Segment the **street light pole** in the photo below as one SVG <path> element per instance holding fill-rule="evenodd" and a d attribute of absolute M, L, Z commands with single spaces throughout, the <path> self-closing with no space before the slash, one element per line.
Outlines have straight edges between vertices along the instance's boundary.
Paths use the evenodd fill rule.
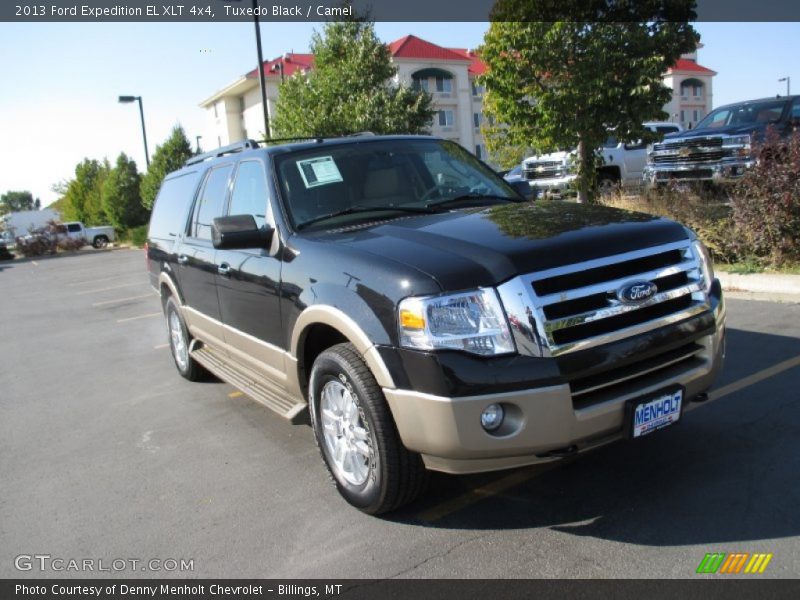
<path fill-rule="evenodd" d="M 786 81 L 787 92 L 786 93 L 787 96 L 791 95 L 790 90 L 790 77 L 788 76 L 786 77 L 781 78 L 777 81 L 781 82 Z"/>
<path fill-rule="evenodd" d="M 265 80 L 263 70 L 263 58 L 260 31 L 258 12 L 258 0 L 252 0 L 254 17 L 256 42 L 257 46 L 259 83 L 261 94 L 265 132 L 266 137 L 270 139 L 271 135 L 268 114 L 267 98 L 266 93 Z"/>
<path fill-rule="evenodd" d="M 150 163 L 147 142 L 142 100 L 142 96 L 119 96 L 118 101 L 121 103 L 130 103 L 136 101 L 139 103 L 140 115 L 144 145 L 146 164 L 147 168 L 149 169 Z"/>

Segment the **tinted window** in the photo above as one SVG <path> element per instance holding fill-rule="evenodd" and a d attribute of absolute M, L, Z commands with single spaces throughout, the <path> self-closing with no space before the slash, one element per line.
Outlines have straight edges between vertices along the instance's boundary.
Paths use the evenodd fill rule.
<path fill-rule="evenodd" d="M 794 120 L 800 120 L 800 99 L 794 101 L 794 103 L 792 109 L 791 116 L 790 118 Z"/>
<path fill-rule="evenodd" d="M 68 224 L 67 227 L 67 231 L 72 232 L 80 232 L 81 228 L 79 224 Z"/>
<path fill-rule="evenodd" d="M 618 144 L 618 139 L 614 136 L 609 136 L 605 141 L 603 144 L 604 149 L 605 148 L 616 148 Z"/>
<path fill-rule="evenodd" d="M 177 177 L 173 177 L 164 181 L 162 184 L 151 215 L 149 236 L 153 238 L 167 238 L 183 231 L 186 223 L 188 209 L 194 197 L 198 176 L 197 172 L 190 172 Z"/>
<path fill-rule="evenodd" d="M 733 106 L 718 109 L 710 113 L 698 124 L 696 128 L 713 127 L 721 127 L 729 125 L 767 124 L 777 122 L 786 106 L 786 100 L 777 100 Z"/>
<path fill-rule="evenodd" d="M 400 209 L 397 213 L 423 211 L 431 204 L 462 196 L 501 198 L 515 201 L 518 197 L 506 183 L 462 147 L 455 143 L 433 140 L 388 140 L 330 145 L 276 156 L 275 162 L 281 196 L 294 224 L 301 227 L 310 221 L 341 211 L 375 209 L 378 217 L 392 218 L 392 206 Z M 366 217 L 360 211 L 320 225 L 335 225 Z"/>
<path fill-rule="evenodd" d="M 261 163 L 254 161 L 240 162 L 233 190 L 228 214 L 232 215 L 249 214 L 254 216 L 258 226 L 263 227 L 266 221 L 267 194 L 265 177 Z"/>
<path fill-rule="evenodd" d="M 661 126 L 656 126 L 656 131 L 662 134 L 667 134 L 674 133 L 679 131 L 679 127 Z"/>
<path fill-rule="evenodd" d="M 192 228 L 190 235 L 200 239 L 211 239 L 211 226 L 214 218 L 222 215 L 224 208 L 228 183 L 233 166 L 226 165 L 211 170 L 206 180 L 196 204 Z"/>

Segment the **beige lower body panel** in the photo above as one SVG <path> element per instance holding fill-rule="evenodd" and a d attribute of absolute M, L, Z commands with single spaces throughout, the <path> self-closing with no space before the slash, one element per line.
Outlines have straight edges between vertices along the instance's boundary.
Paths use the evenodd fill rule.
<path fill-rule="evenodd" d="M 674 384 L 679 384 L 685 387 L 685 412 L 700 405 L 690 401 L 711 386 L 723 362 L 723 332 L 704 339 L 705 359 L 702 365 L 691 368 L 678 375 L 665 378 L 651 377 L 633 392 L 620 395 L 610 400 L 578 409 L 574 408 L 569 386 L 563 385 L 503 393 L 467 397 L 447 398 L 407 390 L 383 389 L 402 440 L 407 448 L 421 454 L 428 469 L 457 474 L 472 473 L 512 468 L 557 459 L 560 452 L 583 451 L 623 438 L 624 407 L 627 400 L 649 394 Z M 511 419 L 510 426 L 501 430 L 501 435 L 488 434 L 480 425 L 480 414 L 491 403 L 502 403 Z"/>

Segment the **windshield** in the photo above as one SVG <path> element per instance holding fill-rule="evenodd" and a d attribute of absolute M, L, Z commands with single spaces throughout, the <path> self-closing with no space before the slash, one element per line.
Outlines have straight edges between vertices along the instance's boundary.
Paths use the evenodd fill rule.
<path fill-rule="evenodd" d="M 511 187 L 462 147 L 450 141 L 426 139 L 394 139 L 321 146 L 276 156 L 275 163 L 278 182 L 285 208 L 294 226 L 301 230 L 304 226 L 337 227 L 359 221 L 392 218 L 404 215 L 456 208 L 509 201 L 520 201 L 519 197 Z"/>
<path fill-rule="evenodd" d="M 786 100 L 773 100 L 768 101 L 723 107 L 711 112 L 697 124 L 696 129 L 707 128 L 715 128 L 739 125 L 764 124 L 775 123 L 779 120 L 786 106 Z"/>

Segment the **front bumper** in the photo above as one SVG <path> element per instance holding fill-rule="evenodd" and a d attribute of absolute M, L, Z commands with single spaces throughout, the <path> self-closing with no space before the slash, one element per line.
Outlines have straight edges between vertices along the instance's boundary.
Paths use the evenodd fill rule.
<path fill-rule="evenodd" d="M 666 165 L 648 164 L 643 171 L 643 181 L 646 187 L 651 188 L 659 184 L 668 183 L 672 181 L 707 181 L 720 184 L 733 183 L 740 179 L 756 162 L 749 160 L 728 160 L 711 163 L 706 162 L 692 163 L 679 163 Z"/>
<path fill-rule="evenodd" d="M 552 178 L 532 179 L 528 181 L 532 188 L 544 192 L 556 195 L 565 195 L 574 191 L 574 183 L 577 179 L 577 175 L 568 175 L 556 178 Z"/>
<path fill-rule="evenodd" d="M 725 308 L 721 293 L 712 308 L 714 326 L 693 342 L 700 347 L 696 359 L 634 379 L 627 383 L 611 388 L 595 402 L 576 402 L 571 393 L 569 383 L 564 381 L 523 389 L 511 389 L 500 386 L 498 391 L 467 395 L 441 395 L 409 389 L 383 389 L 394 418 L 402 441 L 407 448 L 420 453 L 428 469 L 458 474 L 497 470 L 556 460 L 570 454 L 590 449 L 623 438 L 624 407 L 627 400 L 652 393 L 675 384 L 685 386 L 685 412 L 699 406 L 692 401 L 709 388 L 722 368 L 725 349 Z M 506 411 L 506 421 L 497 433 L 488 433 L 480 425 L 480 413 L 491 403 L 502 403 Z"/>

